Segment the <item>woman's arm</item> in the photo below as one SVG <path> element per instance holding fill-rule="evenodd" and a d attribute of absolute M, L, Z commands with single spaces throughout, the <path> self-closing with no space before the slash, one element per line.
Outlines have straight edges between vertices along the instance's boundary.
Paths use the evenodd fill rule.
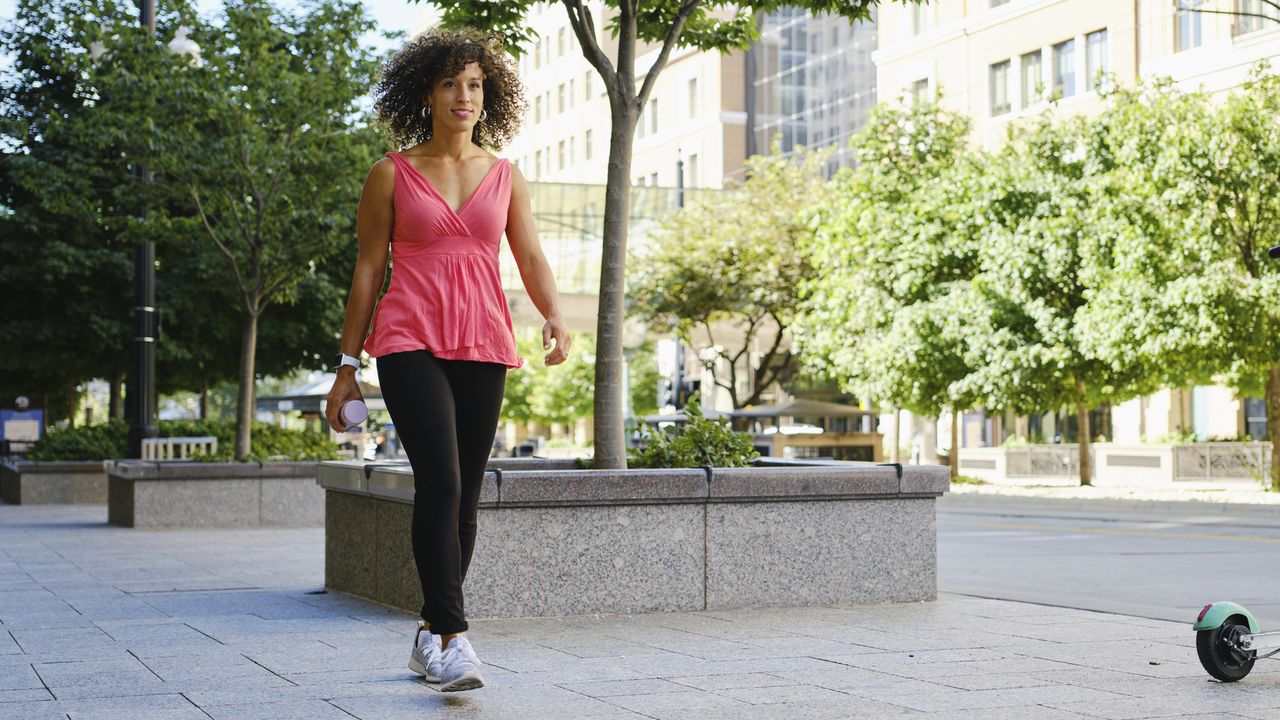
<path fill-rule="evenodd" d="M 340 348 L 341 352 L 358 357 L 367 334 L 378 295 L 384 283 L 393 221 L 394 165 L 388 157 L 376 162 L 367 177 L 358 205 L 357 220 L 358 255 L 345 312 Z M 326 413 L 331 426 L 338 432 L 345 431 L 337 414 L 346 401 L 361 398 L 354 367 L 344 366 L 337 369 L 337 376 L 328 397 Z"/>
<path fill-rule="evenodd" d="M 513 164 L 511 168 L 512 180 L 511 197 L 506 234 L 523 283 L 530 298 L 546 321 L 543 327 L 544 349 L 549 349 L 554 339 L 555 347 L 544 359 L 546 365 L 554 365 L 564 362 L 573 342 L 561 312 L 559 297 L 552 271 L 539 243 L 533 219 L 527 182 L 520 171 Z"/>

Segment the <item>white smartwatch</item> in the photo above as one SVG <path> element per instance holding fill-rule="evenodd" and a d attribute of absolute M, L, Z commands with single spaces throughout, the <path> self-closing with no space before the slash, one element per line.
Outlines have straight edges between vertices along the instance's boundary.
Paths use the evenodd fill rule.
<path fill-rule="evenodd" d="M 340 353 L 336 356 L 334 369 L 336 371 L 347 365 L 357 369 L 360 369 L 360 362 L 358 358 L 344 353 Z"/>

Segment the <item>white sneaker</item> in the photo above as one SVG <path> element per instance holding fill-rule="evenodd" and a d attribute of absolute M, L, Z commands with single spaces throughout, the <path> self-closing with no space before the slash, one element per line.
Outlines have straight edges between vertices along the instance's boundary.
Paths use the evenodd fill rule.
<path fill-rule="evenodd" d="M 420 624 L 408 665 L 411 670 L 419 675 L 423 676 L 426 682 L 441 682 L 442 658 L 443 653 L 440 648 L 440 638 L 426 630 Z"/>
<path fill-rule="evenodd" d="M 479 671 L 481 664 L 468 640 L 462 636 L 455 636 L 443 653 L 441 677 L 444 684 L 439 689 L 443 692 L 464 691 L 483 687 L 484 683 Z"/>

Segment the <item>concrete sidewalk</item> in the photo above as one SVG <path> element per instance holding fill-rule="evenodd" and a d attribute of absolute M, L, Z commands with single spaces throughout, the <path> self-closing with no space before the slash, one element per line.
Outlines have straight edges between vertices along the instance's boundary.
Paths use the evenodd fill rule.
<path fill-rule="evenodd" d="M 488 688 L 448 696 L 419 681 L 406 668 L 414 622 L 413 616 L 324 590 L 322 530 L 140 531 L 107 526 L 104 506 L 0 506 L 0 718 L 364 718 L 660 719 L 955 718 L 1054 720 L 1060 718 L 1280 718 L 1280 664 L 1262 660 L 1252 676 L 1232 686 L 1211 682 L 1195 660 L 1194 635 L 1187 625 L 1043 606 L 951 596 L 930 604 L 824 607 L 550 619 L 474 621 L 470 637 L 485 663 Z"/>

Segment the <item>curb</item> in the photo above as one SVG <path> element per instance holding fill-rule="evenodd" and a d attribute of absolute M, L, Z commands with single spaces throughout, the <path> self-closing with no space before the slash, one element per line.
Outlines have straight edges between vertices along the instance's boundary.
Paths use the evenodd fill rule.
<path fill-rule="evenodd" d="M 1091 511 L 1120 511 L 1183 514 L 1212 514 L 1225 516 L 1246 515 L 1280 517 L 1280 504 L 1214 502 L 1199 500 L 1154 500 L 1107 498 L 1068 498 L 950 492 L 938 498 L 938 507 L 942 509 L 969 509 L 986 508 L 995 510 L 1012 509 L 1031 509 L 1086 512 Z"/>

